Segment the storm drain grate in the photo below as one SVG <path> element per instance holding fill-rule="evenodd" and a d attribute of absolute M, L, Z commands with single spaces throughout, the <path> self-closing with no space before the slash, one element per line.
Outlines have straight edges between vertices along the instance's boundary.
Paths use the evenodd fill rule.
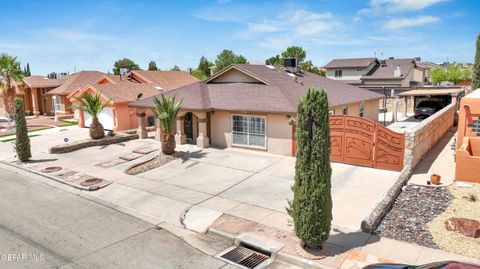
<path fill-rule="evenodd" d="M 246 268 L 252 269 L 255 268 L 263 262 L 270 258 L 268 256 L 263 254 L 247 248 L 239 246 L 222 255 L 221 258 L 232 262 L 240 265 Z"/>

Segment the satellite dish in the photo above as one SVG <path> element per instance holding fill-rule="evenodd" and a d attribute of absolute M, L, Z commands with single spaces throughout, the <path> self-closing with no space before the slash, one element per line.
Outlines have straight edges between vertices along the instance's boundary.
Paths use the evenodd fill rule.
<path fill-rule="evenodd" d="M 138 100 L 142 98 L 143 94 L 144 93 L 139 93 L 136 98 L 136 100 Z"/>

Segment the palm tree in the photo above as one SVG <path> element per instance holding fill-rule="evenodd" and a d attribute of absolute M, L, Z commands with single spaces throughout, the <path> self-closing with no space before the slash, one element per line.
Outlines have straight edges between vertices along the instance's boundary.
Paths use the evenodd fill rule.
<path fill-rule="evenodd" d="M 173 129 L 176 118 L 178 114 L 182 107 L 182 103 L 183 99 L 177 102 L 174 96 L 168 97 L 161 93 L 161 101 L 156 98 L 154 99 L 155 105 L 154 112 L 156 116 L 159 120 L 161 124 L 161 146 L 162 152 L 166 155 L 171 155 L 174 153 L 176 145 L 175 142 L 175 138 L 173 134 Z"/>
<path fill-rule="evenodd" d="M 13 100 L 15 96 L 15 89 L 13 86 L 14 81 L 19 84 L 23 82 L 24 75 L 20 67 L 20 63 L 17 61 L 17 57 L 14 57 L 4 53 L 0 55 L 0 87 L 3 88 L 3 99 L 7 100 L 7 104 L 6 111 L 10 119 L 13 111 Z"/>
<path fill-rule="evenodd" d="M 92 124 L 91 122 L 89 134 L 92 139 L 99 139 L 104 137 L 104 128 L 102 124 L 98 121 L 98 116 L 105 106 L 109 105 L 110 99 L 103 103 L 101 102 L 101 98 L 99 93 L 95 95 L 89 93 L 85 93 L 79 97 L 74 97 L 76 102 L 72 105 L 72 109 L 77 109 L 81 111 L 85 112 L 91 115 L 92 119 Z"/>

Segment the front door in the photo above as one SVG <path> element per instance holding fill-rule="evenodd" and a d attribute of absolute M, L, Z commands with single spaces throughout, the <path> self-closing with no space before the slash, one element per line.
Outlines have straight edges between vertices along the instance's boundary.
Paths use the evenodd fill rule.
<path fill-rule="evenodd" d="M 44 113 L 42 114 L 47 115 L 49 111 L 47 111 L 47 99 L 46 97 L 42 97 L 42 109 L 41 113 Z"/>
<path fill-rule="evenodd" d="M 186 137 L 187 142 L 191 142 L 190 143 L 194 142 L 193 135 L 193 114 L 190 112 L 189 112 L 185 114 L 184 119 L 184 130 Z"/>

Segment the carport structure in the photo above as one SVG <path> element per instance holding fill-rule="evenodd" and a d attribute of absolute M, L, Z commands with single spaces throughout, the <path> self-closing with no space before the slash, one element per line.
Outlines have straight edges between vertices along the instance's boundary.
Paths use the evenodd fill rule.
<path fill-rule="evenodd" d="M 394 112 L 393 114 L 396 118 L 397 112 L 398 114 L 397 105 L 400 98 L 403 98 L 405 104 L 407 104 L 408 99 L 413 99 L 413 109 L 422 101 L 427 100 L 436 101 L 440 103 L 442 107 L 444 107 L 453 102 L 457 101 L 465 95 L 465 88 L 456 87 L 440 88 L 434 87 L 428 88 L 418 88 L 417 89 L 404 92 L 398 94 L 394 100 Z M 405 105 L 402 112 L 405 117 L 407 113 L 407 106 Z M 394 117 L 394 122 L 396 120 Z"/>

